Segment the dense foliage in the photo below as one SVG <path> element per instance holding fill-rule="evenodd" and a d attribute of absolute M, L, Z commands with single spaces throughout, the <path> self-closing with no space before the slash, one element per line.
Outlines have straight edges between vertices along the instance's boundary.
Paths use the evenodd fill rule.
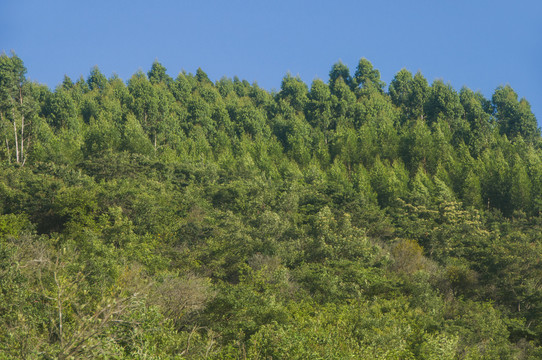
<path fill-rule="evenodd" d="M 115 76 L 108 79 L 96 68 L 75 83 L 67 77 L 55 90 L 26 80 L 24 64 L 16 55 L 1 55 L 0 60 L 0 358 L 346 359 L 541 359 L 542 353 L 542 151 L 540 133 L 528 102 L 519 98 L 510 86 L 498 87 L 490 100 L 464 87 L 459 92 L 439 79 L 430 85 L 422 74 L 400 70 L 387 88 L 370 62 L 362 58 L 354 74 L 340 61 L 331 68 L 329 81 L 315 80 L 309 87 L 297 77 L 285 75 L 280 91 L 271 93 L 245 81 L 225 78 L 213 83 L 200 68 L 195 75 L 183 72 L 174 80 L 157 61 L 147 74 L 138 71 L 126 83 Z"/>

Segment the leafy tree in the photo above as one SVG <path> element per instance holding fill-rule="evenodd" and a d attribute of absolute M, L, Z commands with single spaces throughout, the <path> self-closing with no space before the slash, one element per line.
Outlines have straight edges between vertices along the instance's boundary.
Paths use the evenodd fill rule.
<path fill-rule="evenodd" d="M 306 104 L 308 100 L 307 96 L 308 92 L 307 86 L 303 83 L 299 77 L 292 77 L 291 74 L 287 74 L 283 79 L 281 86 L 281 90 L 279 93 L 280 98 L 285 100 L 297 111 L 303 111 Z"/>
<path fill-rule="evenodd" d="M 64 75 L 63 81 L 61 85 L 64 90 L 71 90 L 74 88 L 74 84 L 70 77 L 66 75 Z"/>
<path fill-rule="evenodd" d="M 342 61 L 338 61 L 340 62 L 335 63 L 330 71 L 329 76 L 329 85 L 332 93 L 336 92 L 335 91 L 335 85 L 338 79 L 343 79 L 342 80 L 347 86 L 352 88 L 353 82 L 349 69 Z"/>
<path fill-rule="evenodd" d="M 164 83 L 169 84 L 172 80 L 166 73 L 166 68 L 160 63 L 156 60 L 153 63 L 151 68 L 147 74 L 149 81 L 153 84 Z"/>
<path fill-rule="evenodd" d="M 15 162 L 24 165 L 26 161 L 27 157 L 25 149 L 25 140 L 28 145 L 28 121 L 32 119 L 34 111 L 33 99 L 28 95 L 32 88 L 31 84 L 27 82 L 25 75 L 26 71 L 22 60 L 13 53 L 11 57 L 4 54 L 0 55 L 0 120 L 2 124 L 5 140 L 8 159 L 11 162 L 10 140 L 12 140 L 12 147 L 15 151 Z M 8 125 L 14 129 L 12 133 L 6 128 Z M 27 126 L 25 135 L 25 125 Z"/>
<path fill-rule="evenodd" d="M 212 86 L 212 83 L 208 77 L 208 75 L 200 68 L 198 68 L 196 72 L 195 78 L 198 83 L 203 84 L 211 84 Z"/>
<path fill-rule="evenodd" d="M 152 145 L 148 137 L 145 133 L 139 122 L 133 115 L 129 114 L 126 121 L 124 125 L 123 140 L 123 148 L 129 151 L 143 154 L 148 155 L 152 154 Z"/>
<path fill-rule="evenodd" d="M 510 170 L 511 182 L 510 194 L 511 206 L 514 210 L 521 210 L 529 214 L 531 210 L 531 192 L 532 186 L 525 166 L 522 159 L 516 154 L 512 166 Z"/>
<path fill-rule="evenodd" d="M 495 91 L 492 98 L 492 102 L 495 108 L 496 112 L 497 123 L 499 124 L 501 133 L 506 134 L 509 138 L 513 138 L 520 136 L 529 141 L 531 141 L 540 135 L 536 119 L 531 111 L 530 104 L 524 99 L 518 100 L 518 96 L 510 86 L 498 87 Z"/>
<path fill-rule="evenodd" d="M 414 76 L 411 86 L 411 90 L 408 99 L 408 104 L 409 112 L 413 118 L 417 118 L 424 119 L 425 117 L 424 106 L 429 96 L 430 90 L 427 81 L 419 71 Z"/>
<path fill-rule="evenodd" d="M 354 123 L 353 117 L 354 115 L 354 108 L 356 100 L 355 94 L 351 90 L 349 86 L 343 81 L 342 76 L 336 80 L 332 91 L 333 95 L 332 99 L 333 107 L 333 117 L 336 119 L 337 123 L 352 124 Z"/>
<path fill-rule="evenodd" d="M 329 138 L 329 131 L 334 127 L 334 123 L 331 111 L 332 105 L 330 88 L 321 80 L 317 79 L 312 83 L 310 91 L 308 95 L 309 100 L 306 107 L 306 119 L 312 126 L 319 129 L 324 135 L 324 139 L 327 145 Z"/>
<path fill-rule="evenodd" d="M 403 68 L 395 75 L 389 86 L 389 94 L 393 102 L 396 106 L 400 106 L 404 107 L 408 106 L 411 89 L 410 91 L 410 87 L 413 79 L 411 72 Z"/>
<path fill-rule="evenodd" d="M 56 129 L 67 128 L 73 129 L 79 132 L 80 126 L 78 119 L 78 113 L 77 106 L 70 93 L 63 89 L 59 89 L 49 97 L 46 106 L 46 112 L 50 120 L 51 125 Z"/>
<path fill-rule="evenodd" d="M 482 208 L 483 204 L 480 180 L 478 175 L 472 170 L 467 173 L 467 175 L 464 182 L 462 194 L 462 198 L 463 202 L 467 205 L 473 206 L 477 208 Z"/>
<path fill-rule="evenodd" d="M 380 91 L 378 92 L 383 92 L 383 88 L 385 87 L 385 83 L 381 81 L 380 76 L 380 72 L 376 69 L 374 69 L 372 64 L 366 59 L 362 58 L 359 62 L 353 80 L 353 84 L 367 90 L 372 89 Z"/>
<path fill-rule="evenodd" d="M 461 104 L 465 112 L 465 117 L 470 126 L 470 132 L 466 134 L 466 143 L 468 143 L 475 155 L 480 154 L 483 149 L 488 148 L 492 130 L 491 114 L 484 110 L 484 100 L 482 95 L 473 93 L 470 89 L 463 87 L 459 93 Z"/>
<path fill-rule="evenodd" d="M 98 67 L 99 66 L 94 66 L 91 70 L 91 71 L 87 79 L 87 83 L 91 91 L 92 90 L 103 90 L 106 88 L 108 81 L 107 83 L 107 78 L 101 72 Z"/>
<path fill-rule="evenodd" d="M 451 123 L 453 123 L 456 119 L 460 119 L 463 115 L 463 107 L 461 106 L 459 96 L 451 86 L 450 84 L 446 85 L 440 80 L 436 80 L 432 85 L 430 94 L 426 106 L 426 111 L 429 121 L 434 122 L 440 117 L 441 117 Z"/>

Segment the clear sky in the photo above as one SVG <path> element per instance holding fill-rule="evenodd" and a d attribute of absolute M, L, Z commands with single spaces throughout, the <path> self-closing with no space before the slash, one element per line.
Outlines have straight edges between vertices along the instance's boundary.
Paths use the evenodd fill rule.
<path fill-rule="evenodd" d="M 236 75 L 267 89 L 279 89 L 282 78 L 288 72 L 300 76 L 309 85 L 315 77 L 327 80 L 330 67 L 340 59 L 354 72 L 360 57 L 368 58 L 379 71 L 387 84 L 402 67 L 414 72 L 420 70 L 430 82 L 440 78 L 458 90 L 463 86 L 480 91 L 489 99 L 498 85 L 510 84 L 520 96 L 528 99 L 540 124 L 542 119 L 542 0 L 449 0 L 312 1 L 280 0 L 178 1 L 98 0 L 88 1 L 0 0 L 0 51 L 14 50 L 24 61 L 30 78 L 53 88 L 61 82 L 65 73 L 74 80 L 82 75 L 86 78 L 95 64 L 107 77 L 115 73 L 125 80 L 138 70 L 148 71 L 154 59 L 159 60 L 174 78 L 182 69 L 194 73 L 199 66 L 214 80 Z"/>

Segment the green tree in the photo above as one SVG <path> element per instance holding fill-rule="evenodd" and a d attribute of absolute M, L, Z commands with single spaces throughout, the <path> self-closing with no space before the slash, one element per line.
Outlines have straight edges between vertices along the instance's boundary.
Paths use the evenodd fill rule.
<path fill-rule="evenodd" d="M 91 70 L 91 71 L 87 79 L 87 83 L 91 91 L 92 90 L 104 90 L 108 84 L 107 79 L 99 69 L 98 66 L 94 66 Z"/>
<path fill-rule="evenodd" d="M 24 66 L 23 61 L 18 57 L 13 52 L 11 58 L 5 54 L 0 55 L 0 121 L 2 124 L 5 140 L 8 159 L 11 163 L 11 158 L 10 139 L 14 142 L 11 147 L 15 149 L 15 162 L 24 166 L 27 156 L 25 146 L 25 140 L 28 145 L 28 134 L 30 129 L 27 122 L 34 116 L 35 108 L 35 104 L 30 94 L 32 90 L 32 85 L 27 80 L 25 76 L 27 70 Z M 9 131 L 7 127 L 8 125 L 13 128 L 13 132 Z"/>
<path fill-rule="evenodd" d="M 356 102 L 356 98 L 355 94 L 351 91 L 350 87 L 344 82 L 342 77 L 339 77 L 335 82 L 333 87 L 332 94 L 332 102 L 334 111 L 333 116 L 336 120 L 338 126 L 339 123 L 344 123 L 349 125 L 353 125 L 354 121 L 354 111 Z"/>
<path fill-rule="evenodd" d="M 411 72 L 403 68 L 395 75 L 389 86 L 389 94 L 391 98 L 393 103 L 397 106 L 405 107 L 408 105 L 410 93 L 411 92 L 410 88 L 413 78 Z"/>
<path fill-rule="evenodd" d="M 292 74 L 288 74 L 282 79 L 281 90 L 279 93 L 279 97 L 285 100 L 297 111 L 303 111 L 308 100 L 308 90 L 306 84 L 298 77 L 294 77 L 290 75 Z"/>
<path fill-rule="evenodd" d="M 465 179 L 463 184 L 462 195 L 462 199 L 465 204 L 471 206 L 481 209 L 483 204 L 480 180 L 478 175 L 472 170 L 470 170 L 467 175 Z"/>
<path fill-rule="evenodd" d="M 207 74 L 200 68 L 198 68 L 196 72 L 195 78 L 198 83 L 203 84 L 207 84 L 212 85 L 212 83 Z"/>
<path fill-rule="evenodd" d="M 158 147 L 158 135 L 160 127 L 169 115 L 170 109 L 170 104 L 174 101 L 172 96 L 169 92 L 164 84 L 159 84 L 153 85 L 141 71 L 132 76 L 128 83 L 128 89 L 134 98 L 132 106 L 132 110 L 141 123 L 144 129 L 148 134 L 152 136 L 155 149 Z"/>
<path fill-rule="evenodd" d="M 325 142 L 327 143 L 329 139 L 329 131 L 334 127 L 334 123 L 331 111 L 332 104 L 331 99 L 331 93 L 329 87 L 321 80 L 318 79 L 313 81 L 308 97 L 309 101 L 306 107 L 306 119 L 312 126 L 320 130 L 324 135 Z"/>
<path fill-rule="evenodd" d="M 366 90 L 373 89 L 382 92 L 386 84 L 380 79 L 380 73 L 378 70 L 373 68 L 372 63 L 363 57 L 359 62 L 354 76 L 353 83 L 356 86 Z"/>
<path fill-rule="evenodd" d="M 148 78 L 152 85 L 153 84 L 162 83 L 168 84 L 173 80 L 166 73 L 166 68 L 160 63 L 156 60 L 153 63 L 151 68 L 147 74 Z"/>
<path fill-rule="evenodd" d="M 500 128 L 501 133 L 506 134 L 509 138 L 513 138 L 520 136 L 529 141 L 532 141 L 540 135 L 536 119 L 530 108 L 530 104 L 524 99 L 518 100 L 518 96 L 514 90 L 508 85 L 498 87 L 493 94 L 492 101 L 496 111 L 496 118 Z"/>
<path fill-rule="evenodd" d="M 466 136 L 465 141 L 470 147 L 474 155 L 479 155 L 484 149 L 488 147 L 491 140 L 492 132 L 492 119 L 490 114 L 484 110 L 484 99 L 482 95 L 478 93 L 476 94 L 464 86 L 459 93 L 461 105 L 462 105 L 465 112 L 465 118 L 470 126 L 470 132 Z"/>
<path fill-rule="evenodd" d="M 459 96 L 451 86 L 450 84 L 446 84 L 441 80 L 435 80 L 432 85 L 429 96 L 427 100 L 425 111 L 430 122 L 434 122 L 440 117 L 452 124 L 463 116 L 463 108 L 461 105 Z"/>
<path fill-rule="evenodd" d="M 516 153 L 513 160 L 513 164 L 510 169 L 510 183 L 511 181 L 510 195 L 511 207 L 515 210 L 519 210 L 527 213 L 531 213 L 532 189 L 532 185 L 528 175 L 527 170 L 521 157 Z"/>
<path fill-rule="evenodd" d="M 425 114 L 424 109 L 426 101 L 428 100 L 431 91 L 427 81 L 419 71 L 412 78 L 412 74 L 407 69 L 401 69 L 395 76 L 390 84 L 389 91 L 390 96 L 394 104 L 402 108 L 404 121 L 411 119 L 425 119 Z"/>
<path fill-rule="evenodd" d="M 414 76 L 411 86 L 411 90 L 408 99 L 408 106 L 409 112 L 412 117 L 417 118 L 424 119 L 425 117 L 424 106 L 428 98 L 430 93 L 430 89 L 427 81 L 419 71 Z"/>
<path fill-rule="evenodd" d="M 63 82 L 62 81 L 61 87 L 65 90 L 71 90 L 74 88 L 74 84 L 70 77 L 66 75 L 64 75 Z"/>
<path fill-rule="evenodd" d="M 335 85 L 339 78 L 344 82 L 347 86 L 352 88 L 353 81 L 351 76 L 349 68 L 343 63 L 339 60 L 338 62 L 333 65 L 330 71 L 329 76 L 329 86 L 333 94 L 335 91 Z"/>
<path fill-rule="evenodd" d="M 148 137 L 145 133 L 139 122 L 133 114 L 128 114 L 124 126 L 123 139 L 123 143 L 122 147 L 127 150 L 131 152 L 143 154 L 147 155 L 151 155 L 153 147 Z"/>
<path fill-rule="evenodd" d="M 51 125 L 56 129 L 67 128 L 75 129 L 77 131 L 81 129 L 78 123 L 78 111 L 77 106 L 70 93 L 70 92 L 62 88 L 58 88 L 48 99 L 46 106 L 46 112 Z"/>

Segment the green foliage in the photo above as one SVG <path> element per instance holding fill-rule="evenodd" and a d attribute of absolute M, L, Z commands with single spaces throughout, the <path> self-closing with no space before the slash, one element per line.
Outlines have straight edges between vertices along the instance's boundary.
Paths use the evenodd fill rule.
<path fill-rule="evenodd" d="M 289 74 L 284 78 L 281 85 L 281 90 L 279 94 L 280 98 L 286 100 L 295 110 L 299 111 L 303 110 L 308 99 L 307 98 L 308 89 L 305 83 L 303 83 L 299 77 L 294 78 Z"/>
<path fill-rule="evenodd" d="M 502 87 L 498 87 L 492 97 L 492 102 L 495 108 L 497 121 L 500 126 L 500 131 L 509 137 L 514 138 L 520 136 L 527 140 L 532 141 L 540 137 L 540 132 L 537 125 L 536 119 L 532 113 L 528 102 L 524 99 L 518 101 L 518 97 L 514 90 L 509 85 Z"/>
<path fill-rule="evenodd" d="M 91 71 L 87 80 L 88 85 L 91 91 L 92 90 L 103 90 L 106 88 L 107 84 L 107 79 L 101 72 L 98 67 L 99 66 L 94 66 L 91 70 Z"/>
<path fill-rule="evenodd" d="M 166 68 L 156 60 L 153 63 L 151 68 L 147 74 L 149 80 L 152 84 L 163 83 L 168 83 L 172 81 L 172 80 L 166 73 Z"/>
<path fill-rule="evenodd" d="M 335 63 L 330 71 L 329 76 L 329 85 L 332 93 L 335 93 L 335 85 L 339 79 L 349 87 L 353 86 L 352 79 L 349 68 L 339 60 L 339 62 Z"/>
<path fill-rule="evenodd" d="M 363 58 L 359 61 L 355 74 L 353 81 L 356 85 L 366 90 L 374 89 L 382 92 L 384 87 L 385 87 L 385 83 L 381 81 L 380 76 L 380 72 L 376 69 L 374 69 L 372 64 L 367 59 Z"/>
<path fill-rule="evenodd" d="M 95 66 L 87 79 L 65 80 L 54 91 L 27 80 L 21 58 L 0 55 L 0 331 L 0 358 L 31 358 L 313 359 L 539 359 L 542 353 L 542 268 L 541 264 L 542 154 L 539 130 L 528 103 L 507 86 L 498 88 L 490 101 L 466 88 L 457 90 L 439 80 L 430 85 L 420 72 L 398 71 L 386 92 L 378 70 L 362 57 L 353 78 L 347 66 L 338 61 L 330 70 L 329 84 L 315 79 L 309 88 L 302 80 L 287 73 L 278 92 L 269 92 L 245 80 L 222 78 L 214 84 L 201 68 L 194 74 L 182 71 L 174 81 L 157 60 L 146 74 L 139 70 L 126 83 L 114 75 L 108 80 Z"/>

